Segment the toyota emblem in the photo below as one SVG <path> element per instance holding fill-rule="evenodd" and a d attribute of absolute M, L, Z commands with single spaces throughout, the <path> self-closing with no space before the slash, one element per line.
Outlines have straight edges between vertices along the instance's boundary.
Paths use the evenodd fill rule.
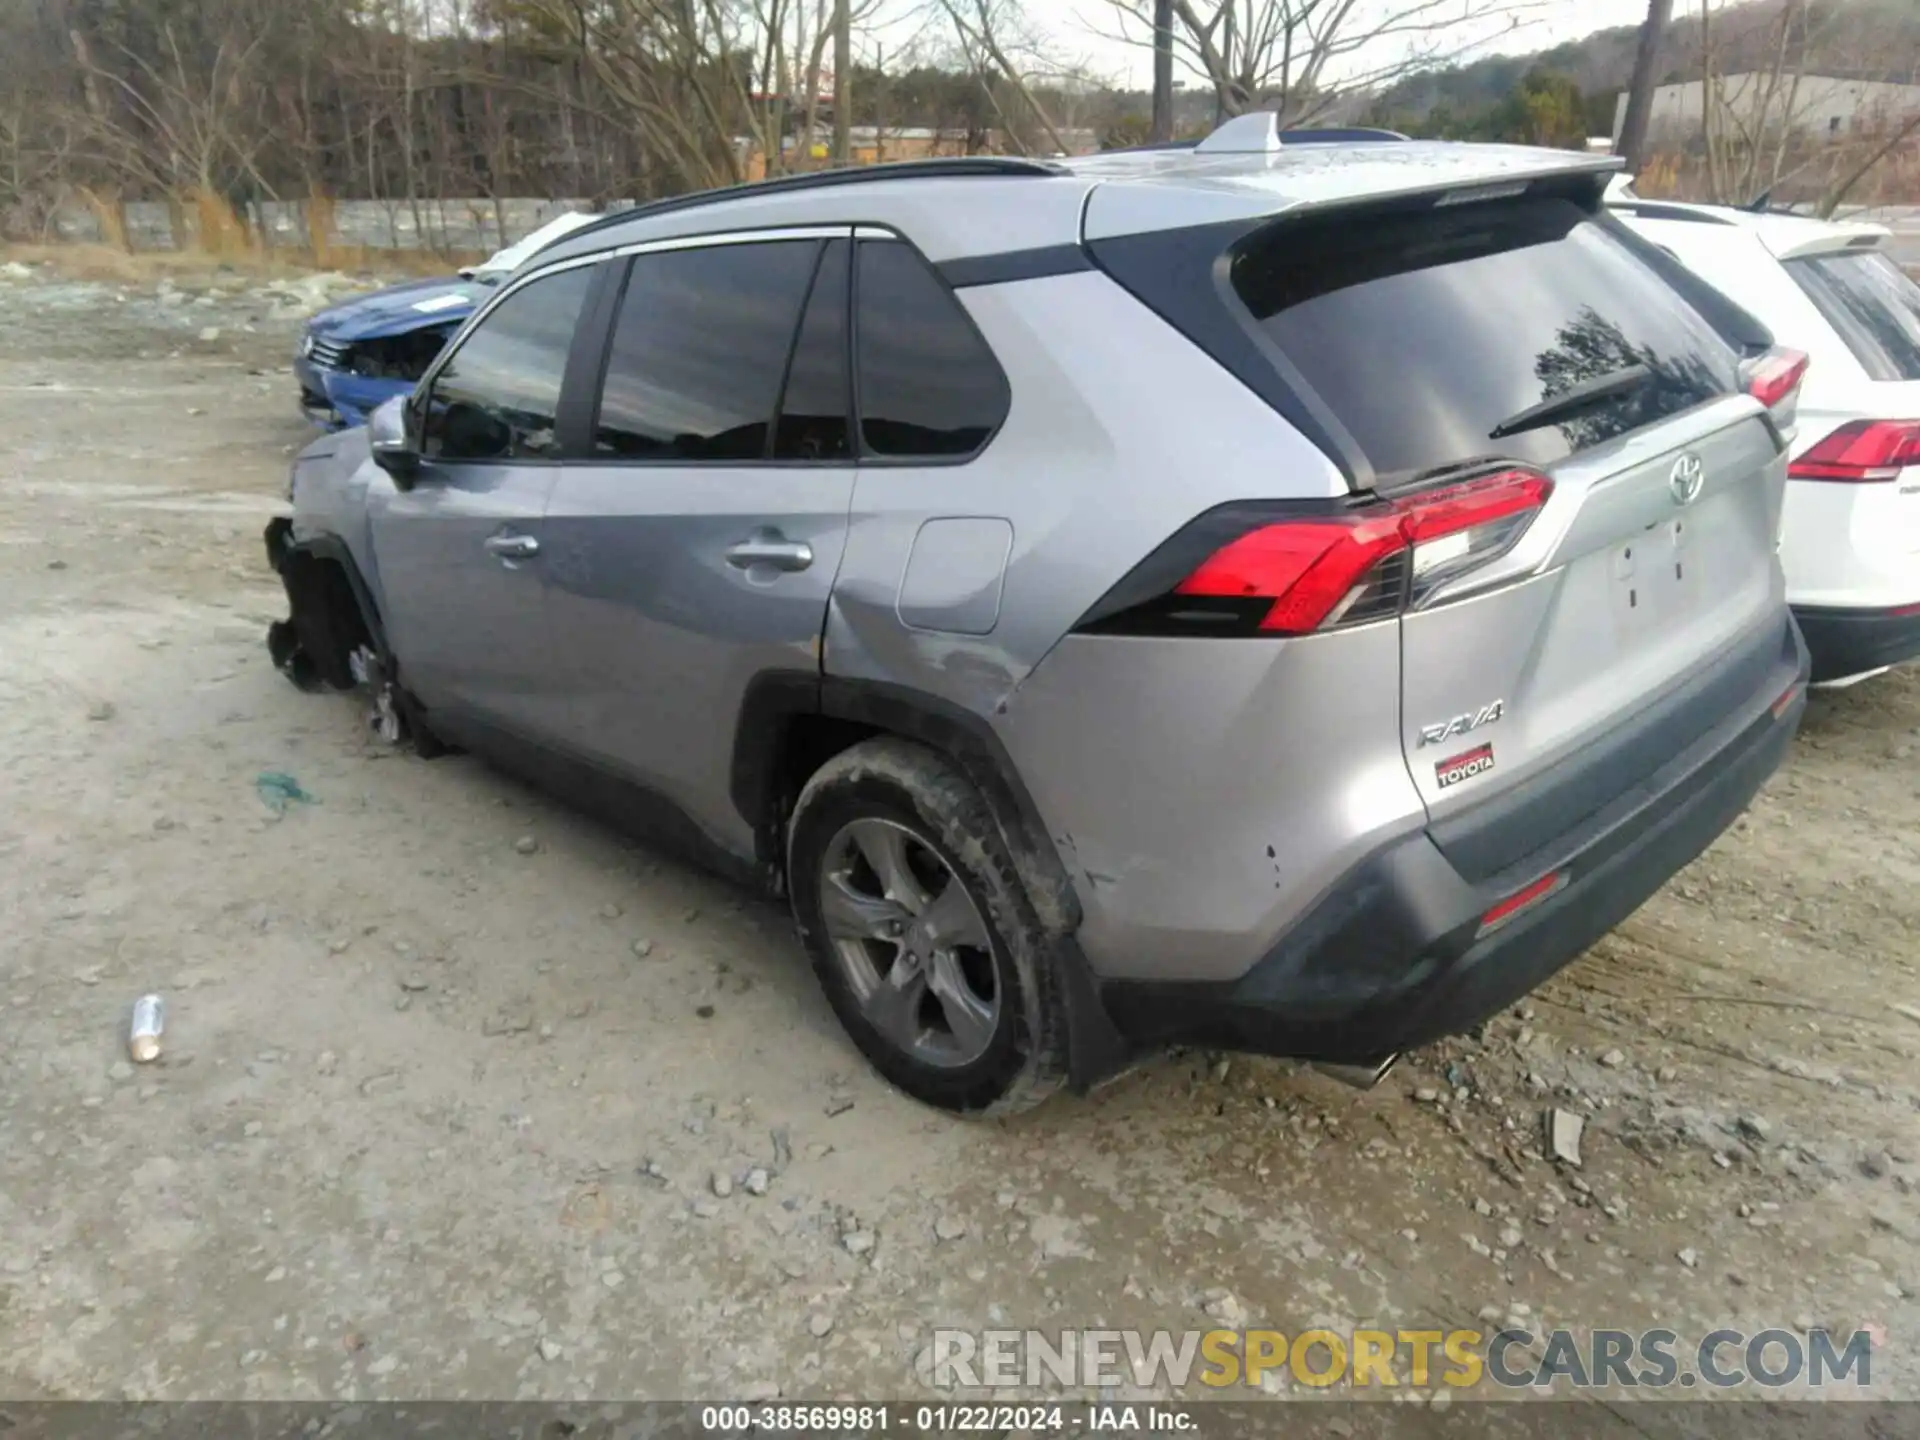
<path fill-rule="evenodd" d="M 1681 506 L 1690 505 L 1699 495 L 1704 485 L 1704 466 L 1698 455 L 1688 451 L 1679 456 L 1675 461 L 1670 472 L 1669 485 L 1674 502 Z"/>

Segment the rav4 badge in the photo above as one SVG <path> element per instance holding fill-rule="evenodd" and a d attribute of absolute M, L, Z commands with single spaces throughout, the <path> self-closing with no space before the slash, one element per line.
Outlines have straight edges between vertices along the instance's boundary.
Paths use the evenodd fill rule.
<path fill-rule="evenodd" d="M 1466 734 L 1500 720 L 1504 712 L 1504 699 L 1498 699 L 1476 711 L 1457 716 L 1447 721 L 1421 727 L 1419 744 L 1423 746 L 1443 742 L 1455 736 Z"/>

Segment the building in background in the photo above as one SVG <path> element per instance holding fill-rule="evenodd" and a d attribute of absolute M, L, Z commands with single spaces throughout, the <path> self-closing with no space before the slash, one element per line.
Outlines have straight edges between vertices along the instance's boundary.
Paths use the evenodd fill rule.
<path fill-rule="evenodd" d="M 1836 141 L 1886 129 L 1920 110 L 1920 86 L 1810 74 L 1793 79 L 1754 71 L 1726 75 L 1717 82 L 1718 102 L 1743 130 L 1770 129 L 1783 124 L 1807 139 L 1825 138 Z M 1701 134 L 1706 95 L 1702 80 L 1657 86 L 1653 96 L 1648 132 L 1673 144 Z M 1626 96 L 1624 90 L 1616 99 L 1612 134 L 1616 142 L 1624 119 Z"/>

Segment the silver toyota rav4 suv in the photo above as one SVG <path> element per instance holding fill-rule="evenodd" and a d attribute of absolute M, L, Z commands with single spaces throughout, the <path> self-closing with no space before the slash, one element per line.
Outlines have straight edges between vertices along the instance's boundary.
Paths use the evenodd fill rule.
<path fill-rule="evenodd" d="M 377 726 L 426 750 L 465 747 L 787 896 L 827 998 L 860 1050 L 898 1087 L 955 1112 L 1007 1112 L 1176 1042 L 1257 1051 L 1377 1074 L 1400 1050 L 1473 1027 L 1568 963 L 1727 827 L 1781 759 L 1801 717 L 1807 668 L 1775 553 L 1800 356 L 1605 211 L 1606 158 L 1354 134 L 1285 134 L 1255 115 L 1196 145 L 1048 163 L 969 158 L 800 177 L 652 204 L 584 226 L 532 257 L 462 328 L 411 396 L 303 452 L 267 546 L 292 604 L 269 638 L 276 662 L 301 685 L 369 686 Z"/>

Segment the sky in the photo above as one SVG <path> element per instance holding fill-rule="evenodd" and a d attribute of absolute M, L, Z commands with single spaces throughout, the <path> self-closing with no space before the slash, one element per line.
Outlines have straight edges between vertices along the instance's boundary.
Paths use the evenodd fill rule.
<path fill-rule="evenodd" d="M 1052 40 L 1063 54 L 1083 59 L 1095 74 L 1133 88 L 1146 88 L 1150 82 L 1150 56 L 1147 49 L 1105 37 L 1115 29 L 1112 7 L 1104 0 L 1016 0 L 1029 25 Z M 1522 53 L 1543 48 L 1605 28 L 1640 22 L 1646 13 L 1646 0 L 1540 0 L 1529 7 L 1527 23 L 1471 54 Z M 1355 13 L 1395 14 L 1404 12 L 1420 0 L 1362 0 Z M 1368 71 L 1399 57 L 1392 48 L 1360 52 L 1351 63 Z M 1175 79 L 1193 78 L 1176 63 Z"/>

